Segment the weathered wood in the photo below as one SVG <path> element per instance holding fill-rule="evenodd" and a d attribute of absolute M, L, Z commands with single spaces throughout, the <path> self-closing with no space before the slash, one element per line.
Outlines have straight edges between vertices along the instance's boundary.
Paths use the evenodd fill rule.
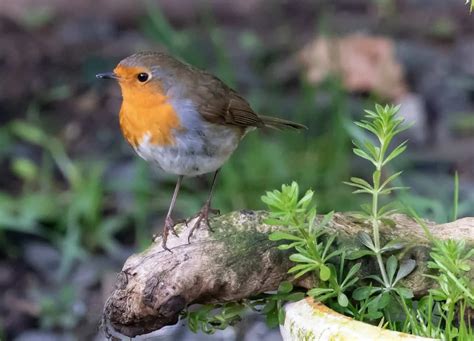
<path fill-rule="evenodd" d="M 281 281 L 288 279 L 287 271 L 291 265 L 288 259 L 288 254 L 277 249 L 277 244 L 268 240 L 268 235 L 275 227 L 264 224 L 265 212 L 242 211 L 235 212 L 211 219 L 212 233 L 203 228 L 196 230 L 189 245 L 187 241 L 189 228 L 182 225 L 177 227 L 180 237 L 169 237 L 168 246 L 173 252 L 164 251 L 160 239 L 143 252 L 132 256 L 127 260 L 118 276 L 115 289 L 105 304 L 104 319 L 107 325 L 126 336 L 134 336 L 150 332 L 177 322 L 180 313 L 187 305 L 195 303 L 210 303 L 234 301 L 251 297 L 266 291 L 275 290 Z M 422 295 L 432 286 L 432 282 L 421 274 L 427 273 L 427 262 L 429 258 L 430 244 L 421 227 L 413 220 L 403 215 L 394 215 L 395 228 L 386 226 L 381 229 L 381 237 L 386 241 L 396 239 L 406 245 L 400 257 L 416 259 L 417 267 L 404 283 L 414 291 L 415 295 Z M 359 231 L 370 231 L 370 227 L 346 214 L 336 213 L 328 226 L 332 233 L 337 233 L 339 245 L 350 248 L 361 248 L 356 236 Z M 464 218 L 451 223 L 439 225 L 427 223 L 434 236 L 441 239 L 464 239 L 469 247 L 474 247 L 474 218 Z M 366 257 L 362 269 L 367 273 L 376 270 L 372 257 Z M 312 279 L 306 279 L 295 284 L 308 288 L 316 284 Z M 469 275 L 474 279 L 474 265 Z"/>

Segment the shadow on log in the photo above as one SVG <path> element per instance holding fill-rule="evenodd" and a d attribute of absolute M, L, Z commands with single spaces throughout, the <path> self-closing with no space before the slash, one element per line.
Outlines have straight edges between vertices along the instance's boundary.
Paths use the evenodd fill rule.
<path fill-rule="evenodd" d="M 170 236 L 168 246 L 172 252 L 165 251 L 161 246 L 161 239 L 154 243 L 144 252 L 132 256 L 127 260 L 117 278 L 115 289 L 104 306 L 104 318 L 105 324 L 120 333 L 131 337 L 151 332 L 177 322 L 182 311 L 186 306 L 196 303 L 212 303 L 236 301 L 276 289 L 281 281 L 288 279 L 287 271 L 292 265 L 286 252 L 277 249 L 278 243 L 268 240 L 268 234 L 279 227 L 266 225 L 264 221 L 266 216 L 266 212 L 241 211 L 224 215 L 211 219 L 212 233 L 203 227 L 195 231 L 189 245 L 187 241 L 189 230 L 186 226 L 182 225 L 176 227 L 180 237 Z M 381 236 L 384 241 L 399 240 L 405 247 L 401 253 L 404 259 L 414 259 L 418 266 L 403 284 L 412 289 L 416 296 L 424 295 L 432 285 L 432 281 L 421 274 L 427 273 L 427 264 L 430 248 L 429 242 L 422 229 L 414 220 L 403 215 L 394 215 L 395 228 L 386 226 L 381 229 Z M 370 227 L 345 214 L 336 213 L 327 228 L 338 234 L 339 245 L 352 249 L 362 248 L 356 238 L 358 231 L 371 232 Z M 474 218 L 464 218 L 451 223 L 439 225 L 427 223 L 434 236 L 441 239 L 464 239 L 469 246 L 474 247 Z M 365 257 L 362 268 L 367 274 L 376 271 L 376 265 L 371 257 Z M 308 278 L 294 284 L 308 288 L 318 284 Z M 469 276 L 474 279 L 474 265 Z"/>

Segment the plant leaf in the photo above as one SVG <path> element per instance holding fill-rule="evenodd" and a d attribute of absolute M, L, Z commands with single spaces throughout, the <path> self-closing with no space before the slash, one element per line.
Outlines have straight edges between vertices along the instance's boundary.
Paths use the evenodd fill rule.
<path fill-rule="evenodd" d="M 337 300 L 339 305 L 343 307 L 347 307 L 349 303 L 349 301 L 347 297 L 344 293 L 339 293 Z"/>
<path fill-rule="evenodd" d="M 309 258 L 305 256 L 300 253 L 297 253 L 295 254 L 290 255 L 289 259 L 294 262 L 302 263 L 317 264 L 319 263 L 316 260 Z"/>
<path fill-rule="evenodd" d="M 320 271 L 319 276 L 322 281 L 326 281 L 329 280 L 330 276 L 331 276 L 331 272 L 329 267 L 323 264 L 321 264 L 320 267 Z"/>
<path fill-rule="evenodd" d="M 308 295 L 313 297 L 316 298 L 317 298 L 322 295 L 325 294 L 332 292 L 334 292 L 334 289 L 330 288 L 313 288 L 307 292 Z"/>
<path fill-rule="evenodd" d="M 364 300 L 368 298 L 374 293 L 379 291 L 381 289 L 379 288 L 367 286 L 363 286 L 357 288 L 353 291 L 352 296 L 355 300 L 360 301 Z"/>
<path fill-rule="evenodd" d="M 281 282 L 278 288 L 278 293 L 281 293 L 286 294 L 291 292 L 293 288 L 293 286 L 290 282 L 286 281 L 282 282 Z"/>
<path fill-rule="evenodd" d="M 356 263 L 358 264 L 353 265 L 349 271 L 344 282 L 348 279 L 352 278 L 360 269 L 361 267 L 361 263 Z"/>
<path fill-rule="evenodd" d="M 404 299 L 410 299 L 414 297 L 414 295 L 412 291 L 410 289 L 406 288 L 395 288 L 396 292 Z"/>
<path fill-rule="evenodd" d="M 359 250 L 348 251 L 345 258 L 349 260 L 354 260 L 370 255 L 374 255 L 374 252 L 366 249 L 362 250 L 359 249 Z"/>
<path fill-rule="evenodd" d="M 399 171 L 399 172 L 393 174 L 384 181 L 380 187 L 381 190 L 387 185 L 400 175 L 401 175 L 403 171 Z"/>
<path fill-rule="evenodd" d="M 384 165 L 386 164 L 398 156 L 406 150 L 406 145 L 407 141 L 404 141 L 393 150 L 385 159 L 382 165 Z"/>
<path fill-rule="evenodd" d="M 301 292 L 295 292 L 290 294 L 285 297 L 285 301 L 289 301 L 292 302 L 301 300 L 305 297 L 305 293 Z"/>
<path fill-rule="evenodd" d="M 362 231 L 357 234 L 357 236 L 358 240 L 365 246 L 371 250 L 374 251 L 375 247 L 371 238 L 369 234 L 364 231 Z"/>
<path fill-rule="evenodd" d="M 269 239 L 272 241 L 287 240 L 299 241 L 303 240 L 302 238 L 289 233 L 284 232 L 280 231 L 274 231 L 276 232 L 272 232 L 269 236 Z"/>
<path fill-rule="evenodd" d="M 394 285 L 400 280 L 406 277 L 407 276 L 415 269 L 416 265 L 416 261 L 412 259 L 408 259 L 404 261 L 400 264 L 400 266 L 397 275 L 393 284 Z"/>
<path fill-rule="evenodd" d="M 389 281 L 391 285 L 394 281 L 394 277 L 398 266 L 398 262 L 397 258 L 393 255 L 391 256 L 390 256 L 386 262 L 387 276 L 388 274 Z"/>
<path fill-rule="evenodd" d="M 392 240 L 386 244 L 381 248 L 381 252 L 387 252 L 396 251 L 404 248 L 404 243 L 398 240 Z"/>

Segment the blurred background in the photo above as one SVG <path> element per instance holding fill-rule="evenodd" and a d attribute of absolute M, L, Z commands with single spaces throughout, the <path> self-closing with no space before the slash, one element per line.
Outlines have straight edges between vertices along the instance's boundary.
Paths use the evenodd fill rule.
<path fill-rule="evenodd" d="M 103 340 L 99 325 L 103 304 L 126 257 L 150 244 L 152 234 L 160 229 L 177 178 L 151 169 L 139 159 L 122 138 L 117 119 L 120 103 L 119 87 L 112 82 L 98 82 L 93 75 L 110 70 L 123 58 L 140 50 L 163 50 L 213 73 L 243 94 L 258 112 L 294 120 L 310 127 L 305 133 L 262 131 L 250 133 L 221 172 L 215 195 L 215 206 L 223 211 L 264 208 L 259 196 L 295 179 L 303 189 L 315 189 L 320 213 L 356 209 L 360 202 L 342 182 L 353 175 L 367 176 L 369 165 L 352 157 L 351 139 L 362 134 L 351 124 L 376 103 L 402 103 L 400 114 L 415 125 L 406 133 L 410 149 L 393 167 L 404 170 L 401 184 L 412 188 L 397 197 L 424 217 L 443 223 L 453 218 L 454 172 L 459 172 L 460 186 L 459 216 L 474 215 L 474 18 L 464 0 L 285 0 L 132 1 L 120 0 L 4 0 L 0 2 L 0 288 L 0 340 Z M 194 215 L 205 200 L 210 178 L 186 179 L 174 213 L 176 218 Z M 239 325 L 213 336 L 215 340 L 278 340 L 278 331 L 267 329 L 261 319 L 252 315 Z M 208 336 L 196 336 L 182 328 L 174 328 L 170 340 L 209 340 Z"/>

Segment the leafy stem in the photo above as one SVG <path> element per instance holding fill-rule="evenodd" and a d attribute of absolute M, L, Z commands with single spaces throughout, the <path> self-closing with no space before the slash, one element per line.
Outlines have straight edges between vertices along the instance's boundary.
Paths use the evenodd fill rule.
<path fill-rule="evenodd" d="M 366 110 L 365 119 L 355 123 L 376 138 L 374 142 L 368 139 L 364 141 L 353 141 L 355 147 L 353 150 L 356 155 L 369 161 L 373 164 L 374 168 L 372 175 L 372 183 L 360 178 L 354 177 L 347 184 L 357 189 L 353 193 L 363 193 L 371 195 L 371 208 L 358 214 L 371 223 L 372 229 L 372 238 L 369 236 L 365 237 L 365 245 L 369 248 L 376 257 L 379 269 L 382 277 L 383 285 L 387 288 L 391 288 L 392 284 L 387 273 L 382 255 L 386 249 L 381 245 L 380 236 L 380 225 L 381 221 L 395 211 L 389 210 L 387 206 L 380 207 L 380 199 L 382 195 L 387 195 L 401 187 L 390 187 L 390 185 L 402 172 L 398 172 L 388 177 L 385 181 L 381 182 L 383 167 L 406 150 L 406 141 L 401 143 L 390 151 L 389 148 L 394 137 L 409 127 L 403 124 L 403 119 L 396 117 L 400 107 L 375 105 L 375 111 Z"/>

